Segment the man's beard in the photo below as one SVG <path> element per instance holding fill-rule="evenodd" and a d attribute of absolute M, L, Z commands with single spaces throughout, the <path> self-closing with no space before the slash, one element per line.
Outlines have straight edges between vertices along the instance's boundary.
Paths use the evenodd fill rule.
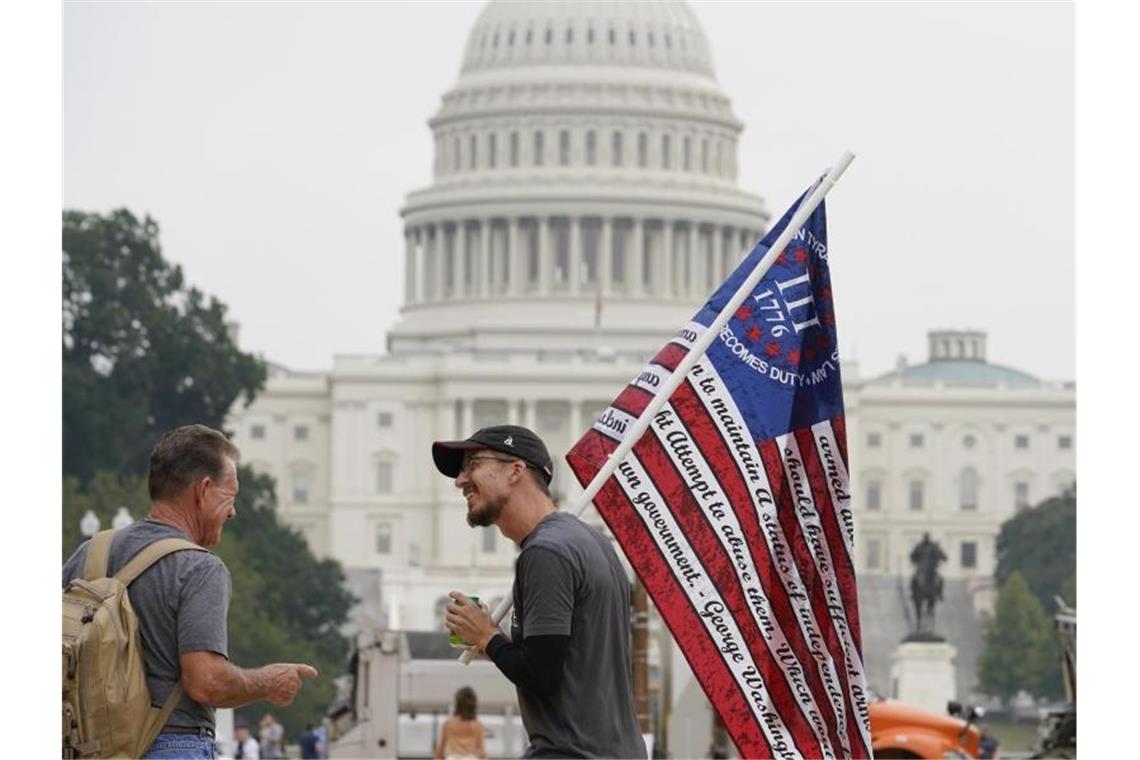
<path fill-rule="evenodd" d="M 468 523 L 470 527 L 484 527 L 491 526 L 498 518 L 505 504 L 505 499 L 499 499 L 499 500 L 487 502 L 481 511 L 475 512 L 468 510 L 466 517 Z"/>

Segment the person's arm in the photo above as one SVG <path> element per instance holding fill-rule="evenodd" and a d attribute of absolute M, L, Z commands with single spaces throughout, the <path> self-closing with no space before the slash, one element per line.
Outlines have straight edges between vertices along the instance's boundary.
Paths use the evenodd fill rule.
<path fill-rule="evenodd" d="M 555 692 L 561 680 L 565 655 L 571 638 L 567 635 L 550 635 L 528 636 L 523 643 L 517 644 L 508 640 L 501 634 L 496 634 L 486 646 L 485 652 L 504 675 L 516 685 L 536 694 L 544 696 Z"/>
<path fill-rule="evenodd" d="M 308 665 L 292 663 L 276 663 L 253 669 L 238 668 L 218 653 L 210 651 L 183 652 L 180 656 L 181 677 L 180 682 L 186 694 L 195 702 L 212 707 L 237 707 L 259 700 L 267 700 L 278 706 L 289 705 L 300 689 L 302 677 L 317 677 L 317 670 Z"/>

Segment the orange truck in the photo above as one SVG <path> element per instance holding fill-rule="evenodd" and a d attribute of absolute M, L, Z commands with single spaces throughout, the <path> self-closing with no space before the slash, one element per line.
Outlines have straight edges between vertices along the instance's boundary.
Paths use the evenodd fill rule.
<path fill-rule="evenodd" d="M 949 760 L 962 760 L 979 757 L 981 734 L 973 722 L 982 717 L 983 711 L 979 708 L 968 707 L 964 710 L 957 702 L 949 702 L 946 716 L 893 700 L 879 699 L 869 705 L 872 747 L 876 760 L 887 758 L 933 758 Z"/>

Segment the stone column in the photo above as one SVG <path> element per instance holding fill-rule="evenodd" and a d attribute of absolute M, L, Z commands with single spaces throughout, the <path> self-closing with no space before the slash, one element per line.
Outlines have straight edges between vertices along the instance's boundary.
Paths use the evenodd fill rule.
<path fill-rule="evenodd" d="M 598 284 L 604 296 L 612 293 L 613 227 L 613 217 L 606 216 L 602 218 L 597 260 L 598 276 Z"/>
<path fill-rule="evenodd" d="M 529 398 L 522 399 L 523 409 L 523 426 L 531 430 L 536 432 L 536 419 L 537 399 Z"/>
<path fill-rule="evenodd" d="M 673 220 L 665 219 L 662 227 L 660 292 L 664 298 L 672 298 L 674 295 L 672 279 L 673 269 Z"/>
<path fill-rule="evenodd" d="M 571 440 L 575 440 L 583 434 L 582 409 L 582 401 L 577 399 L 571 399 L 569 403 L 569 432 Z"/>
<path fill-rule="evenodd" d="M 519 217 L 512 217 L 509 221 L 509 254 L 511 261 L 509 269 L 509 294 L 517 296 L 523 292 L 526 273 L 526 262 L 524 257 Z"/>
<path fill-rule="evenodd" d="M 465 220 L 459 219 L 456 223 L 455 234 L 453 243 L 454 247 L 455 275 L 454 273 L 455 294 L 460 297 L 468 296 L 466 278 L 467 229 Z"/>
<path fill-rule="evenodd" d="M 405 242 L 405 303 L 412 304 L 417 301 L 416 294 L 416 265 L 415 246 L 413 237 L 414 233 L 411 229 L 405 228 L 404 232 Z"/>
<path fill-rule="evenodd" d="M 719 281 L 723 282 L 734 269 L 736 261 L 731 258 L 732 250 L 731 244 L 735 234 L 731 227 L 720 230 L 719 237 L 719 246 L 720 274 Z"/>
<path fill-rule="evenodd" d="M 492 221 L 489 217 L 482 220 L 481 230 L 480 258 L 476 263 L 475 269 L 477 281 L 475 291 L 480 296 L 487 296 L 490 292 L 491 246 L 491 233 Z"/>
<path fill-rule="evenodd" d="M 572 216 L 568 218 L 568 249 L 566 280 L 569 293 L 573 295 L 578 294 L 581 288 L 581 280 L 583 269 L 583 247 L 581 243 L 582 237 L 581 233 L 582 217 Z"/>
<path fill-rule="evenodd" d="M 551 288 L 552 254 L 550 243 L 550 218 L 544 215 L 537 218 L 538 232 L 538 260 L 539 268 L 538 291 L 540 295 L 548 294 Z"/>
<path fill-rule="evenodd" d="M 428 243 L 430 247 L 430 257 L 435 263 L 435 271 L 434 296 L 436 300 L 442 300 L 444 291 L 444 271 L 442 249 L 442 225 L 433 224 L 425 228 L 428 235 Z"/>
<path fill-rule="evenodd" d="M 699 223 L 694 220 L 689 223 L 688 247 L 689 265 L 687 292 L 691 298 L 699 298 L 702 294 L 704 282 L 704 270 L 701 253 L 699 249 L 700 238 L 699 233 Z"/>
<path fill-rule="evenodd" d="M 642 266 L 644 246 L 644 221 L 633 217 L 631 226 L 627 254 L 628 258 L 627 277 L 628 290 L 631 295 L 640 296 L 644 291 L 642 280 L 644 275 Z"/>

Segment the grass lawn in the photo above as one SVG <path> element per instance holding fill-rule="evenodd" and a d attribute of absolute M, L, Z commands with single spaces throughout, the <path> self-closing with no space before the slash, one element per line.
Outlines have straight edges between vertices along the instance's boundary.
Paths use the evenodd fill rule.
<path fill-rule="evenodd" d="M 1003 755 L 1009 753 L 1015 753 L 1019 754 L 1036 750 L 1039 746 L 1039 739 L 1037 733 L 1037 724 L 1030 722 L 1003 722 L 995 720 L 984 721 L 993 736 L 998 739 Z"/>

